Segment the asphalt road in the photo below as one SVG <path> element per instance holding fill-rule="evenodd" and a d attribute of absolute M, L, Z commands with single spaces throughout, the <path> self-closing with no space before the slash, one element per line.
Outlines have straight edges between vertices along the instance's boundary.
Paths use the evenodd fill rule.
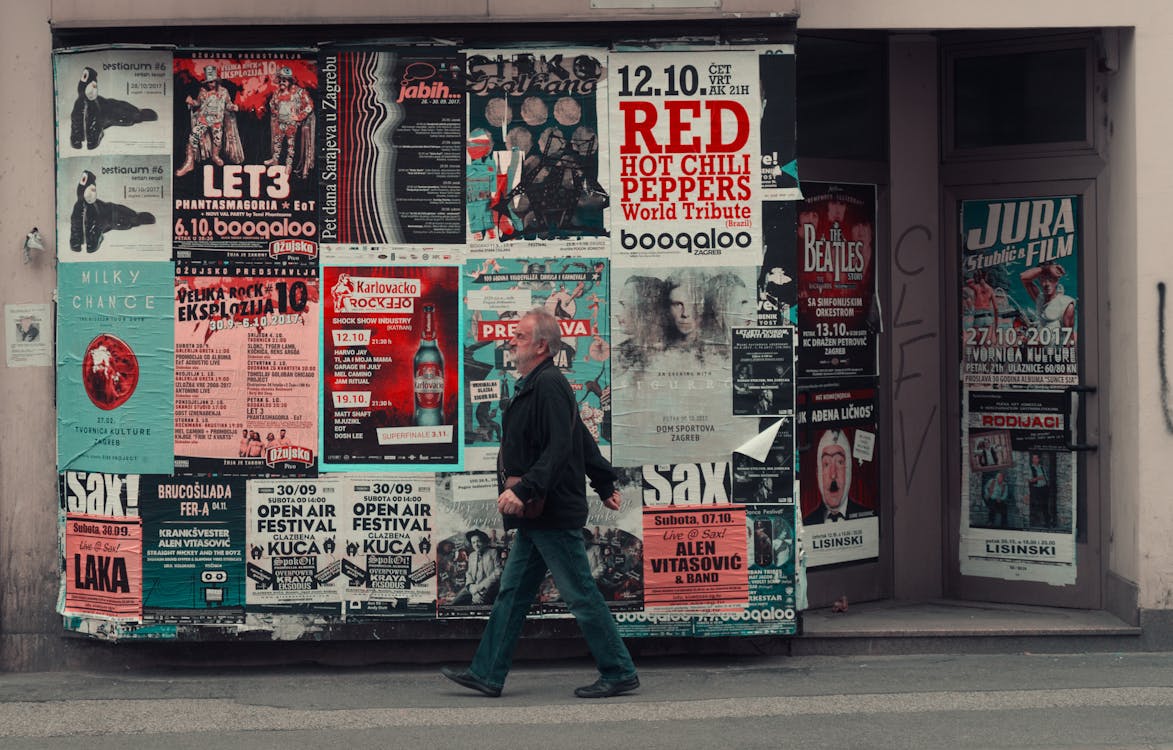
<path fill-rule="evenodd" d="M 572 689 L 595 679 L 589 662 L 523 663 L 512 674 L 500 699 L 486 698 L 453 685 L 431 668 L 161 670 L 108 674 L 62 672 L 0 675 L 0 749 L 16 749 L 245 748 L 252 750 L 308 748 L 571 748 L 922 748 L 965 750 L 972 748 L 1173 748 L 1173 653 L 1055 654 L 650 659 L 640 662 L 642 689 L 626 697 L 592 701 L 574 698 Z"/>

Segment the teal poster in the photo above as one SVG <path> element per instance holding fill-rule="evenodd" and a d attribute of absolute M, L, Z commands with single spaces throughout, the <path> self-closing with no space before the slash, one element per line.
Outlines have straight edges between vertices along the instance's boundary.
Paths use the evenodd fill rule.
<path fill-rule="evenodd" d="M 465 407 L 465 468 L 469 471 L 494 471 L 501 432 L 501 419 L 515 389 L 518 375 L 508 343 L 518 320 L 531 309 L 542 306 L 560 322 L 561 344 L 552 359 L 568 380 L 576 396 L 580 417 L 600 447 L 611 444 L 611 402 L 608 262 L 600 258 L 503 258 L 469 261 L 465 267 L 466 338 L 464 347 Z"/>
<path fill-rule="evenodd" d="M 246 488 L 244 478 L 186 478 L 163 476 L 142 476 L 140 483 L 139 510 L 143 525 L 143 618 L 149 622 L 244 623 L 244 561 Z"/>
<path fill-rule="evenodd" d="M 59 308 L 58 323 L 58 469 L 99 470 L 104 472 L 170 474 L 173 470 L 174 335 L 173 312 L 174 277 L 171 263 L 109 261 L 80 264 L 61 264 L 58 269 Z"/>

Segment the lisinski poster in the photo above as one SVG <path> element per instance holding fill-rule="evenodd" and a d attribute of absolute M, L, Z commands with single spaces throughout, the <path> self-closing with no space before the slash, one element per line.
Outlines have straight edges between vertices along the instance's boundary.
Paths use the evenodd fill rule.
<path fill-rule="evenodd" d="M 143 595 L 144 621 L 152 622 L 244 623 L 245 583 L 244 571 L 246 489 L 244 479 L 215 477 L 185 478 L 145 475 L 140 480 L 140 507 L 143 524 Z"/>
<path fill-rule="evenodd" d="M 173 471 L 173 417 L 174 328 L 172 307 L 173 271 L 169 263 L 127 262 L 100 262 L 83 264 L 62 264 L 58 270 L 59 303 L 58 330 L 58 468 L 169 474 Z"/>
<path fill-rule="evenodd" d="M 805 391 L 800 395 L 799 434 L 805 445 L 800 450 L 800 485 L 801 507 L 810 567 L 875 558 L 879 553 L 879 494 L 876 443 L 878 423 L 875 388 L 845 388 Z"/>
<path fill-rule="evenodd" d="M 962 457 L 961 574 L 995 578 L 1039 581 L 1055 585 L 1069 585 L 1075 583 L 1075 501 L 1077 486 L 1075 455 L 1066 448 L 1067 399 L 1062 391 L 969 391 L 966 395 Z"/>
<path fill-rule="evenodd" d="M 137 621 L 141 619 L 143 602 L 142 525 L 139 515 L 140 476 L 133 474 L 117 474 L 77 471 L 65 471 L 61 478 L 60 498 L 65 520 L 64 547 L 65 595 L 63 613 L 94 615 Z"/>
<path fill-rule="evenodd" d="M 348 477 L 344 483 L 345 503 L 343 541 L 345 554 L 341 569 L 346 579 L 345 596 L 347 619 L 366 616 L 434 615 L 436 595 L 436 565 L 433 549 L 435 494 L 435 476 L 424 474 L 380 474 Z"/>
<path fill-rule="evenodd" d="M 611 165 L 615 207 L 612 252 L 617 263 L 636 265 L 757 265 L 761 262 L 760 92 L 759 63 L 757 51 L 736 51 L 701 48 L 684 52 L 638 52 L 610 55 L 610 85 L 613 96 L 610 133 L 618 145 Z"/>
<path fill-rule="evenodd" d="M 757 433 L 757 419 L 733 416 L 731 332 L 734 327 L 755 325 L 756 316 L 757 267 L 720 267 L 660 269 L 616 267 L 613 288 L 613 442 L 625 448 L 616 460 L 625 465 L 643 464 L 669 455 L 678 460 L 708 460 L 723 457 Z"/>
<path fill-rule="evenodd" d="M 537 241 L 607 237 L 611 198 L 605 184 L 608 175 L 606 121 L 601 113 L 607 100 L 606 50 L 600 49 L 543 49 L 471 50 L 466 53 L 468 118 L 466 177 L 467 227 L 471 253 L 502 253 L 501 241 L 522 239 Z M 600 252 L 599 243 L 582 243 L 585 254 Z M 526 249 L 514 248 L 512 252 L 535 252 L 532 245 Z"/>
<path fill-rule="evenodd" d="M 809 378 L 844 377 L 877 374 L 877 334 L 879 330 L 879 311 L 876 300 L 876 278 L 873 254 L 876 220 L 875 186 L 803 182 L 804 199 L 799 209 L 797 233 L 800 264 L 798 280 L 798 321 L 802 334 L 798 359 L 800 373 Z"/>
<path fill-rule="evenodd" d="M 344 552 L 341 541 L 342 523 L 345 511 L 342 479 L 318 478 L 311 480 L 249 480 L 247 484 L 247 521 L 246 602 L 249 609 L 275 606 L 286 612 L 324 611 L 335 614 L 340 612 L 345 580 L 341 575 Z"/>
<path fill-rule="evenodd" d="M 1041 387 L 1078 383 L 1078 327 L 1080 198 L 1076 196 L 1055 197 L 963 202 L 961 212 L 963 250 L 961 295 L 963 342 L 963 383 L 972 386 L 1032 385 Z"/>
<path fill-rule="evenodd" d="M 173 244 L 175 260 L 198 259 L 206 260 L 280 258 L 311 263 L 317 258 L 318 170 L 316 155 L 319 98 L 317 61 L 314 53 L 289 50 L 258 52 L 186 51 L 174 56 L 174 209 Z"/>
<path fill-rule="evenodd" d="M 562 347 L 553 353 L 554 364 L 565 374 L 577 398 L 580 417 L 600 446 L 609 445 L 611 436 L 611 393 L 609 327 L 609 264 L 602 258 L 503 258 L 469 261 L 465 268 L 466 335 L 464 348 L 465 404 L 465 469 L 471 471 L 495 471 L 503 414 L 515 389 L 517 374 L 512 354 L 506 347 L 519 319 L 534 307 L 543 307 L 559 321 Z"/>
<path fill-rule="evenodd" d="M 325 321 L 322 369 L 324 374 L 323 469 L 346 470 L 361 466 L 398 466 L 410 471 L 460 468 L 462 443 L 457 429 L 462 411 L 459 308 L 461 270 L 456 267 L 384 267 L 328 266 L 323 269 Z"/>
<path fill-rule="evenodd" d="M 317 268 L 250 264 L 216 264 L 178 263 L 175 278 L 175 442 L 176 470 L 181 473 L 274 474 L 314 474 L 317 466 L 317 425 L 318 383 L 317 358 L 319 294 Z"/>
<path fill-rule="evenodd" d="M 319 141 L 323 160 L 320 197 L 321 213 L 321 242 L 410 245 L 459 244 L 464 243 L 465 199 L 461 190 L 464 168 L 464 55 L 453 47 L 403 46 L 330 47 L 323 50 L 320 67 L 324 82 L 322 114 Z"/>

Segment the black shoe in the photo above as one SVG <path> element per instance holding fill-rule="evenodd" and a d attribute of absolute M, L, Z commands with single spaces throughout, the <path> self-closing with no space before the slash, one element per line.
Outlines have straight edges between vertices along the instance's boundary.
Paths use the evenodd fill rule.
<path fill-rule="evenodd" d="M 454 682 L 462 686 L 479 692 L 489 697 L 499 697 L 501 693 L 501 688 L 489 685 L 467 671 L 460 671 L 447 667 L 442 667 L 440 671 L 442 675 Z"/>
<path fill-rule="evenodd" d="M 634 677 L 616 681 L 610 681 L 601 677 L 591 685 L 577 688 L 573 693 L 580 698 L 605 698 L 620 695 L 637 689 L 641 686 L 638 677 Z"/>

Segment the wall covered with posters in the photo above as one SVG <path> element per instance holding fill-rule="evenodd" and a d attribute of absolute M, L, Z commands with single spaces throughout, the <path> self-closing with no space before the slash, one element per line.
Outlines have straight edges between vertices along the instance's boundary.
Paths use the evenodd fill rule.
<path fill-rule="evenodd" d="M 563 342 L 553 358 L 575 390 L 581 420 L 620 473 L 625 505 L 617 512 L 595 503 L 584 531 L 594 576 L 627 636 L 794 634 L 803 600 L 802 518 L 813 506 L 799 489 L 794 359 L 808 356 L 828 376 L 874 375 L 871 244 L 876 200 L 858 188 L 826 203 L 815 266 L 804 270 L 794 151 L 794 51 L 792 46 L 500 47 L 391 43 L 253 50 L 146 47 L 60 50 L 55 57 L 59 242 L 58 456 L 62 573 L 59 607 L 66 629 L 112 639 L 228 637 L 249 632 L 294 639 L 352 623 L 486 616 L 510 542 L 497 513 L 496 449 L 518 374 L 507 342 L 520 315 L 542 306 L 559 320 Z M 844 417 L 816 427 L 849 439 L 857 486 L 874 484 L 875 389 L 855 387 L 812 397 Z M 862 489 L 847 495 L 861 543 L 848 559 L 875 554 L 878 494 Z M 568 616 L 555 585 L 546 581 L 535 608 L 542 616 Z M 799 341 L 795 324 L 812 310 L 823 315 L 818 340 Z"/>

